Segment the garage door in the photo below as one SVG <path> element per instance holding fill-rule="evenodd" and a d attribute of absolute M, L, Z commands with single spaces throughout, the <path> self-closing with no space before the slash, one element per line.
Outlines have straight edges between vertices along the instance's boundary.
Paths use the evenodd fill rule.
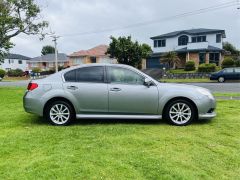
<path fill-rule="evenodd" d="M 160 62 L 160 58 L 148 58 L 146 61 L 146 68 L 152 69 L 153 68 L 159 68 L 157 69 L 165 67 L 165 65 L 161 63 Z"/>

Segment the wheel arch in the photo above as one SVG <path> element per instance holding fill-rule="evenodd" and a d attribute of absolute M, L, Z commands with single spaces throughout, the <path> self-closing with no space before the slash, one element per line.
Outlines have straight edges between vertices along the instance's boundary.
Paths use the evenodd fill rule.
<path fill-rule="evenodd" d="M 162 113 L 163 117 L 164 118 L 166 114 L 166 109 L 169 104 L 174 101 L 179 100 L 185 100 L 191 103 L 193 106 L 196 112 L 196 116 L 197 116 L 196 118 L 198 118 L 198 114 L 198 110 L 197 106 L 195 102 L 189 98 L 182 96 L 177 96 L 179 97 L 175 97 L 168 100 L 165 104 L 163 108 L 163 109 Z"/>
<path fill-rule="evenodd" d="M 45 113 L 47 109 L 48 105 L 56 101 L 63 101 L 69 103 L 69 104 L 73 109 L 75 114 L 76 114 L 76 110 L 73 104 L 69 99 L 59 96 L 55 97 L 53 97 L 48 100 L 45 104 L 43 110 L 43 116 L 45 116 Z"/>

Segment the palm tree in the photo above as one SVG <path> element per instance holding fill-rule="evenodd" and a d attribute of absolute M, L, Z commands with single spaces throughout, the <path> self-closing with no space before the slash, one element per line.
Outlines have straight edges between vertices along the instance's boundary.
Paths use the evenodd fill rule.
<path fill-rule="evenodd" d="M 166 63 L 168 63 L 170 69 L 172 66 L 174 70 L 176 66 L 176 64 L 179 64 L 180 63 L 180 59 L 177 54 L 176 52 L 171 51 L 166 53 L 162 56 L 161 61 L 161 62 Z"/>

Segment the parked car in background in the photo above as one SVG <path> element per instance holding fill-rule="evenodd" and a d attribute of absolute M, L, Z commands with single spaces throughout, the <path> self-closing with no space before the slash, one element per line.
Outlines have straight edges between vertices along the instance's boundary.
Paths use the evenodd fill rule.
<path fill-rule="evenodd" d="M 193 120 L 200 119 L 210 119 L 216 116 L 215 110 L 216 102 L 212 94 L 206 89 L 194 86 L 175 84 L 160 83 L 142 72 L 130 66 L 109 64 L 89 64 L 70 68 L 51 75 L 46 78 L 38 80 L 34 80 L 29 83 L 27 91 L 23 99 L 26 112 L 37 114 L 44 117 L 55 125 L 66 125 L 76 118 L 82 119 L 93 118 L 107 119 L 111 118 L 130 119 L 166 119 L 172 124 L 181 126 L 190 124 Z"/>
<path fill-rule="evenodd" d="M 235 67 L 231 68 L 226 68 L 222 70 L 211 74 L 210 79 L 211 80 L 217 80 L 222 83 L 226 81 L 227 80 L 240 80 L 240 67 Z"/>

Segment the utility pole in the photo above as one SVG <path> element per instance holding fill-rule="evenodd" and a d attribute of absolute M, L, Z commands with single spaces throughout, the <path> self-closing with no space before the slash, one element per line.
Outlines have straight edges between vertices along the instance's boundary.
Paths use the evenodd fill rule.
<path fill-rule="evenodd" d="M 58 72 L 58 57 L 57 44 L 57 39 L 61 36 L 52 35 L 51 37 L 54 39 L 52 41 L 54 42 L 55 54 L 55 72 Z"/>

